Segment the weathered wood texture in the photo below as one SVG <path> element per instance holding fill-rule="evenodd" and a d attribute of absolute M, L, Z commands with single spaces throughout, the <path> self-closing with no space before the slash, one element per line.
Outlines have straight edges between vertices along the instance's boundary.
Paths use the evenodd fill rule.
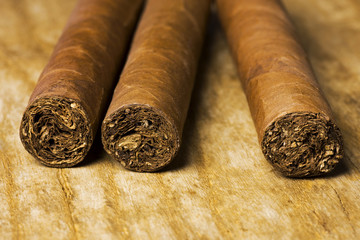
<path fill-rule="evenodd" d="M 322 87 L 331 105 L 344 136 L 347 158 L 334 174 L 324 178 L 310 179 L 287 179 L 275 173 L 262 155 L 243 91 L 218 22 L 213 18 L 201 64 L 183 139 L 183 146 L 174 164 L 160 173 L 144 174 L 127 171 L 105 154 L 98 142 L 83 165 L 69 169 L 55 169 L 42 166 L 25 151 L 20 142 L 18 132 L 21 116 L 29 97 L 74 4 L 74 0 L 49 1 L 43 0 L 0 0 L 0 235 L 0 239 L 360 239 L 360 233 L 360 119 L 360 47 L 360 2 L 351 0 L 286 0 L 285 4 L 295 24 Z"/>

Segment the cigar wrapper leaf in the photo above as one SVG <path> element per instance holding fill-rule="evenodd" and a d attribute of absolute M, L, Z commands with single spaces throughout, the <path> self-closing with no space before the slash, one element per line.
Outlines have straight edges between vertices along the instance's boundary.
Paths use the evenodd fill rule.
<path fill-rule="evenodd" d="M 170 163 L 177 153 L 180 146 L 180 141 L 194 83 L 196 71 L 206 27 L 206 22 L 210 4 L 210 0 L 200 0 L 196 1 L 190 0 L 149 0 L 146 6 L 135 35 L 128 58 L 115 91 L 109 108 L 102 125 L 102 141 L 105 149 L 113 158 L 117 160 L 127 169 L 142 172 L 151 172 L 159 170 Z"/>
<path fill-rule="evenodd" d="M 330 108 L 316 80 L 304 51 L 299 43 L 293 26 L 281 2 L 277 0 L 240 0 L 236 1 L 228 0 L 217 0 L 217 6 L 221 22 L 225 31 L 242 83 L 249 105 L 264 156 L 275 168 L 286 176 L 295 177 L 317 176 L 332 171 L 343 156 L 343 143 L 340 131 L 336 125 Z"/>

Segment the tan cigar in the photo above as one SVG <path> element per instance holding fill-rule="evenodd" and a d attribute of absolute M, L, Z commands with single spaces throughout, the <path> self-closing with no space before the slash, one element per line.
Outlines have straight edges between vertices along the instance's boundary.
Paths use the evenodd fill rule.
<path fill-rule="evenodd" d="M 22 142 L 27 151 L 42 163 L 52 167 L 70 167 L 83 160 L 91 146 L 107 101 L 111 96 L 118 69 L 124 57 L 130 37 L 142 4 L 142 0 L 79 0 L 60 38 L 48 63 L 43 71 L 31 96 L 21 122 L 20 135 Z"/>
<path fill-rule="evenodd" d="M 206 21 L 209 9 L 210 0 L 149 0 L 147 4 L 134 38 L 128 59 L 115 90 L 112 101 L 102 125 L 102 139 L 105 150 L 126 168 L 134 171 L 147 172 L 155 171 L 165 166 L 173 159 L 179 148 L 183 127 L 187 113 L 206 26 Z"/>
<path fill-rule="evenodd" d="M 274 167 L 287 176 L 296 177 L 315 176 L 330 172 L 343 157 L 343 144 L 340 132 L 336 125 L 330 108 L 322 93 L 309 64 L 305 53 L 298 41 L 293 26 L 279 0 L 217 0 L 217 5 L 221 21 L 226 33 L 248 101 L 263 153 L 268 161 L 272 163 Z"/>

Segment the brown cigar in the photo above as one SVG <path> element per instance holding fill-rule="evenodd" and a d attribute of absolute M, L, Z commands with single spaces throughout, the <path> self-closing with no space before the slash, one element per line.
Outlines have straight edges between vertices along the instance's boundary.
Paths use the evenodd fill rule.
<path fill-rule="evenodd" d="M 155 171 L 167 165 L 174 157 L 178 150 L 192 90 L 199 57 L 203 40 L 209 7 L 209 0 L 149 0 L 147 4 L 134 38 L 128 59 L 114 93 L 112 101 L 102 125 L 102 139 L 105 150 L 121 163 L 125 168 L 136 171 L 145 172 Z"/>
<path fill-rule="evenodd" d="M 142 0 L 79 0 L 60 38 L 48 63 L 43 71 L 33 92 L 23 116 L 20 128 L 20 137 L 27 151 L 45 165 L 53 167 L 70 167 L 83 160 L 91 146 L 104 109 L 104 105 L 111 95 L 119 66 L 126 52 L 126 48 L 142 4 Z"/>
<path fill-rule="evenodd" d="M 217 5 L 220 17 L 233 53 L 247 98 L 263 152 L 267 160 L 286 176 L 296 177 L 315 176 L 331 171 L 343 156 L 343 144 L 339 129 L 336 125 L 330 108 L 322 93 L 309 64 L 305 53 L 295 35 L 294 29 L 281 3 L 276 0 L 217 0 Z"/>

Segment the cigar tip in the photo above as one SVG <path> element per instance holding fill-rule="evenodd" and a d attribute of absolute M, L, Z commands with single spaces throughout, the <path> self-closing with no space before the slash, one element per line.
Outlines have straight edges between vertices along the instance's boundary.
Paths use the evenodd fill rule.
<path fill-rule="evenodd" d="M 137 104 L 133 104 L 119 109 L 105 118 L 102 125 L 102 141 L 105 149 L 112 157 L 118 161 L 127 169 L 140 172 L 154 172 L 168 165 L 177 153 L 179 146 L 179 136 L 171 122 L 167 119 L 163 113 L 147 105 Z"/>
<path fill-rule="evenodd" d="M 92 133 L 87 116 L 83 108 L 74 100 L 57 97 L 44 97 L 36 100 L 29 105 L 25 111 L 20 126 L 20 138 L 26 150 L 43 164 L 52 167 L 71 167 L 82 161 L 92 145 L 93 138 Z"/>
<path fill-rule="evenodd" d="M 282 116 L 272 123 L 266 130 L 262 142 L 262 150 L 267 160 L 272 163 L 274 167 L 287 177 L 305 177 L 318 176 L 332 171 L 344 155 L 342 138 L 338 127 L 328 117 L 321 113 L 305 112 L 296 112 Z"/>

